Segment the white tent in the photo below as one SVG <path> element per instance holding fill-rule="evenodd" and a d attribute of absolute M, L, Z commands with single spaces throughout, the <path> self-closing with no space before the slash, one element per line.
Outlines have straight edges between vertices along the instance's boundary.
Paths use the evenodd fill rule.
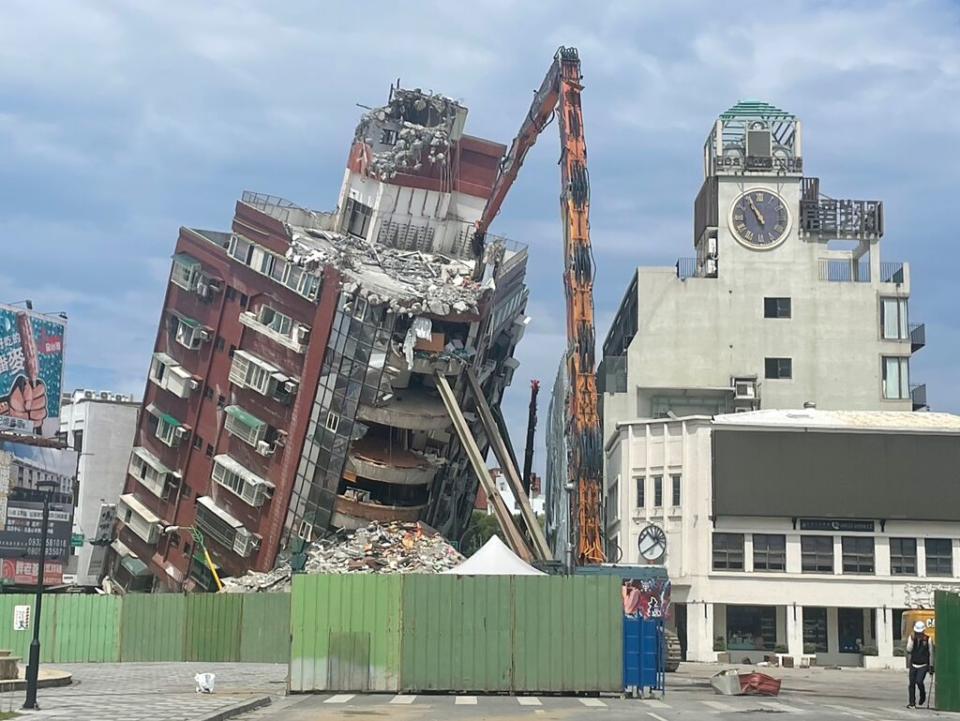
<path fill-rule="evenodd" d="M 482 548 L 456 567 L 444 571 L 441 573 L 464 576 L 480 575 L 535 576 L 547 575 L 527 563 L 517 556 L 497 535 L 493 535 Z"/>

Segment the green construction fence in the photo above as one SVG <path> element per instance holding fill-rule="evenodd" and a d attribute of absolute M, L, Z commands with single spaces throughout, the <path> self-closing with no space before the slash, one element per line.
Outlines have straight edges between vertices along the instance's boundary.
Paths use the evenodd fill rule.
<path fill-rule="evenodd" d="M 613 577 L 477 577 L 408 575 L 400 576 L 298 576 L 293 579 L 289 689 L 294 692 L 343 691 L 414 692 L 617 692 L 622 690 L 623 658 L 621 580 Z"/>
<path fill-rule="evenodd" d="M 935 653 L 934 700 L 937 710 L 960 711 L 960 594 L 941 591 L 935 591 Z"/>
<path fill-rule="evenodd" d="M 124 596 L 44 595 L 41 622 L 41 661 L 50 663 L 111 662 L 207 661 L 285 663 L 289 661 L 290 594 L 273 593 L 269 594 L 132 594 Z M 32 635 L 32 626 L 25 630 L 14 630 L 14 615 L 16 606 L 27 606 L 33 614 L 34 595 L 2 594 L 0 598 L 0 647 L 26 660 Z"/>

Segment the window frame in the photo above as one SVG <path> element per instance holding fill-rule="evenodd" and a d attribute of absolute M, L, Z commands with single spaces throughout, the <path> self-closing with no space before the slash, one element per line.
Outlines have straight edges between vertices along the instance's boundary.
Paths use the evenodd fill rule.
<path fill-rule="evenodd" d="M 881 374 L 882 396 L 884 400 L 907 400 L 911 399 L 910 384 L 909 356 L 881 356 Z M 895 396 L 890 394 L 890 386 L 893 380 L 890 376 L 890 369 L 891 365 L 896 365 L 898 386 Z"/>
<path fill-rule="evenodd" d="M 890 537 L 888 540 L 889 544 L 890 566 L 890 574 L 900 576 L 918 576 L 918 549 L 917 539 L 912 537 Z M 908 542 L 912 544 L 912 556 L 903 553 L 903 545 Z M 904 567 L 907 562 L 912 562 L 912 571 Z M 895 552 L 895 545 L 899 547 L 899 551 Z"/>
<path fill-rule="evenodd" d="M 896 296 L 880 296 L 880 336 L 882 340 L 903 341 L 910 339 L 908 298 Z M 893 320 L 896 326 L 894 335 L 888 334 L 888 325 L 889 313 L 888 308 L 891 304 L 895 308 L 896 316 Z"/>
<path fill-rule="evenodd" d="M 646 509 L 646 495 L 645 491 L 646 479 L 645 475 L 635 476 L 636 496 L 636 502 L 635 507 L 638 509 Z"/>
<path fill-rule="evenodd" d="M 835 569 L 835 540 L 833 536 L 827 535 L 801 535 L 801 573 L 820 574 L 833 574 Z M 826 550 L 818 549 L 804 549 L 804 545 L 805 541 L 813 542 L 818 540 L 829 539 L 829 554 Z M 829 569 L 825 568 L 822 562 L 825 558 L 829 558 Z M 810 560 L 815 561 L 808 566 Z"/>
<path fill-rule="evenodd" d="M 792 319 L 792 297 L 785 297 L 775 296 L 773 297 L 764 297 L 764 319 Z"/>
<path fill-rule="evenodd" d="M 682 497 L 681 488 L 682 478 L 682 474 L 670 474 L 671 484 L 671 495 L 672 507 L 677 508 L 681 507 Z"/>
<path fill-rule="evenodd" d="M 953 577 L 953 541 L 949 538 L 926 538 L 924 542 L 924 554 L 926 566 L 926 577 Z M 931 558 L 937 559 L 937 563 L 945 559 L 949 561 L 949 571 L 944 573 L 938 572 L 931 573 Z M 949 552 L 947 555 L 937 554 L 931 556 L 930 549 L 930 541 L 937 542 L 943 542 L 947 544 L 947 548 Z"/>
<path fill-rule="evenodd" d="M 753 571 L 775 572 L 779 573 L 786 572 L 786 534 L 752 533 L 753 551 Z M 778 540 L 781 548 L 771 548 L 770 542 Z M 762 565 L 758 564 L 758 559 L 763 559 Z M 779 567 L 776 567 L 776 560 L 779 560 Z"/>
<path fill-rule="evenodd" d="M 745 570 L 745 539 L 743 533 L 721 532 L 714 531 L 711 536 L 711 571 L 720 571 L 741 572 Z M 734 541 L 732 548 L 717 544 L 720 539 L 727 541 Z M 736 547 L 736 539 L 739 539 L 739 548 Z M 718 563 L 718 559 L 723 559 L 722 563 Z"/>
<path fill-rule="evenodd" d="M 767 380 L 793 380 L 792 365 L 792 357 L 764 357 L 764 378 Z M 786 364 L 787 375 L 783 375 L 784 364 Z M 774 367 L 776 375 L 772 375 L 770 369 Z M 772 362 L 775 366 L 771 366 Z"/>
<path fill-rule="evenodd" d="M 663 474 L 653 475 L 654 497 L 654 508 L 663 508 Z"/>
<path fill-rule="evenodd" d="M 847 575 L 876 575 L 876 544 L 874 536 L 852 536 L 846 535 L 841 537 L 841 554 L 842 574 Z M 869 544 L 869 553 L 866 552 L 866 544 Z M 854 548 L 857 546 L 863 546 L 863 548 Z M 852 546 L 849 550 L 847 545 Z"/>

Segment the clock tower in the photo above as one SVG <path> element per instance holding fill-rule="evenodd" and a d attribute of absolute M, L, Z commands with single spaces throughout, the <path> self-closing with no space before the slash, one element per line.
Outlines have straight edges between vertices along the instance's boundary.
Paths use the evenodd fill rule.
<path fill-rule="evenodd" d="M 770 252 L 787 243 L 795 232 L 800 209 L 803 164 L 800 121 L 793 115 L 765 102 L 741 101 L 718 117 L 704 145 L 704 182 L 695 202 L 694 241 L 697 252 L 696 276 L 716 278 L 725 247 L 733 251 Z"/>

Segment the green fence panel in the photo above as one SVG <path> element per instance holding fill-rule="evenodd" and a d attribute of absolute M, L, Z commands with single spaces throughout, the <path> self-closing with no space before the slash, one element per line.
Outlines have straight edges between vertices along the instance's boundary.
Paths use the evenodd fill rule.
<path fill-rule="evenodd" d="M 515 577 L 513 581 L 514 595 L 513 664 L 513 692 L 620 692 L 623 687 L 623 617 L 620 579 L 611 577 Z"/>
<path fill-rule="evenodd" d="M 185 636 L 186 596 L 178 594 L 127 594 L 123 599 L 120 627 L 120 651 L 121 661 L 159 662 L 184 660 Z"/>
<path fill-rule="evenodd" d="M 253 593 L 243 595 L 239 661 L 245 662 L 255 662 L 288 663 L 290 656 L 290 619 L 291 593 Z"/>
<path fill-rule="evenodd" d="M 401 688 L 406 691 L 465 691 L 498 692 L 511 690 L 512 673 L 511 646 L 512 622 L 512 586 L 510 577 L 411 576 L 403 578 L 403 617 Z"/>
<path fill-rule="evenodd" d="M 116 662 L 120 660 L 119 635 L 122 598 L 115 596 L 74 595 L 54 595 L 44 599 L 44 616 L 50 612 L 54 620 L 56 631 L 51 643 L 46 646 L 41 642 L 42 655 L 57 663 L 94 662 Z"/>
<path fill-rule="evenodd" d="M 349 575 L 318 576 L 296 575 L 293 582 L 290 630 L 292 640 L 290 656 L 289 686 L 292 692 L 326 691 L 397 691 L 399 686 L 400 659 L 401 576 Z"/>
<path fill-rule="evenodd" d="M 236 662 L 240 658 L 240 637 L 243 596 L 238 594 L 192 594 L 186 598 L 184 661 Z"/>
<path fill-rule="evenodd" d="M 29 647 L 32 637 L 32 625 L 24 631 L 15 631 L 13 625 L 15 607 L 19 605 L 30 606 L 32 618 L 35 596 L 27 594 L 1 594 L 0 599 L 0 649 L 10 650 L 12 655 L 21 657 L 25 664 L 28 657 Z M 51 659 L 49 648 L 54 636 L 55 622 L 53 609 L 51 610 L 50 597 L 45 596 L 41 624 L 41 659 L 46 661 Z"/>
<path fill-rule="evenodd" d="M 935 595 L 935 702 L 937 710 L 960 711 L 960 595 L 952 593 L 937 591 Z"/>

